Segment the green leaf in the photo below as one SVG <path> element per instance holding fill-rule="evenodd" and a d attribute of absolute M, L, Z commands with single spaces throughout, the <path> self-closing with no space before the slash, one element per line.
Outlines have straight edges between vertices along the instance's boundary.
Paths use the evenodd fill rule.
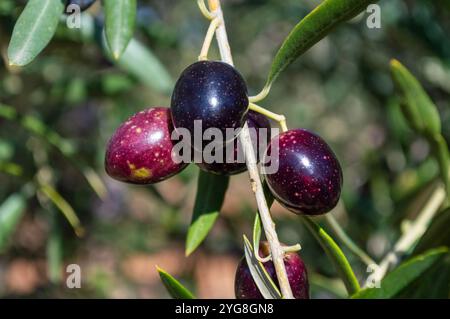
<path fill-rule="evenodd" d="M 364 289 L 352 296 L 352 298 L 365 299 L 369 299 L 380 298 L 385 299 L 397 297 L 399 294 L 411 285 L 422 276 L 428 270 L 442 260 L 443 257 L 448 256 L 448 248 L 438 248 L 427 252 L 422 255 L 417 256 L 403 263 L 387 275 L 382 281 L 380 287 L 368 288 Z"/>
<path fill-rule="evenodd" d="M 16 22 L 8 49 L 8 57 L 10 65 L 24 66 L 29 63 L 45 48 L 52 38 L 55 33 L 59 19 L 63 12 L 64 8 L 64 3 L 60 0 L 29 0 L 24 10 Z"/>
<path fill-rule="evenodd" d="M 174 299 L 195 299 L 195 296 L 186 288 L 178 281 L 173 277 L 162 269 L 157 266 L 156 267 L 162 282 L 169 293 Z"/>
<path fill-rule="evenodd" d="M 439 164 L 440 174 L 441 174 L 441 178 L 446 187 L 447 199 L 449 199 L 450 195 L 450 158 L 449 149 L 445 139 L 441 134 L 436 134 L 432 140 L 433 148 L 433 152 Z"/>
<path fill-rule="evenodd" d="M 173 80 L 165 67 L 153 53 L 150 49 L 135 39 L 132 39 L 127 48 L 119 60 L 114 61 L 120 68 L 134 76 L 142 83 L 160 92 L 170 95 L 173 88 Z M 105 41 L 103 41 L 105 50 L 107 55 L 110 55 L 109 49 L 106 45 Z"/>
<path fill-rule="evenodd" d="M 186 242 L 186 256 L 189 256 L 201 243 L 206 237 L 213 226 L 219 214 L 229 182 L 229 177 L 218 175 L 208 173 L 200 170 L 198 179 L 197 192 L 192 219 L 191 224 L 188 230 Z"/>
<path fill-rule="evenodd" d="M 307 227 L 312 233 L 335 266 L 339 274 L 345 285 L 349 295 L 352 295 L 359 291 L 360 287 L 357 279 L 346 257 L 340 248 L 336 243 L 331 236 L 327 234 L 325 230 L 311 219 L 312 218 L 306 217 L 302 217 L 302 221 L 304 222 Z"/>
<path fill-rule="evenodd" d="M 16 193 L 11 195 L 1 204 L 0 209 L 0 252 L 5 248 L 7 244 L 10 237 L 14 232 L 18 223 L 23 215 L 25 211 L 26 203 L 26 199 L 24 195 L 20 193 Z"/>
<path fill-rule="evenodd" d="M 262 228 L 261 227 L 261 221 L 258 211 L 255 215 L 255 217 L 253 229 L 253 247 L 259 247 L 261 235 Z"/>
<path fill-rule="evenodd" d="M 254 250 L 250 242 L 244 234 L 244 246 L 245 258 L 251 274 L 253 279 L 255 283 L 262 295 L 266 299 L 281 299 L 282 296 L 279 290 L 267 272 L 264 266 L 259 262 L 254 254 Z"/>
<path fill-rule="evenodd" d="M 137 6 L 136 0 L 104 0 L 103 2 L 105 10 L 105 30 L 107 42 L 111 50 L 113 56 L 115 60 L 119 59 L 127 47 L 133 35 L 135 26 Z"/>
<path fill-rule="evenodd" d="M 448 299 L 450 291 L 450 255 L 448 254 L 440 260 L 410 285 L 406 288 L 396 297 L 400 298 L 417 299 Z"/>
<path fill-rule="evenodd" d="M 447 209 L 437 214 L 434 218 L 426 231 L 421 238 L 417 244 L 414 249 L 413 254 L 419 254 L 429 249 L 434 248 L 441 246 L 450 246 L 450 232 L 448 231 L 450 228 L 450 208 Z"/>
<path fill-rule="evenodd" d="M 50 207 L 49 211 L 50 215 L 50 231 L 46 246 L 47 268 L 49 278 L 52 283 L 57 283 L 61 282 L 62 277 L 63 261 L 63 238 L 61 230 L 61 226 L 58 222 L 58 216 L 54 209 Z"/>
<path fill-rule="evenodd" d="M 62 196 L 54 187 L 48 184 L 41 184 L 39 189 L 59 210 L 67 220 L 74 230 L 75 234 L 80 237 L 84 235 L 84 230 L 78 217 L 75 212 L 73 208 Z"/>
<path fill-rule="evenodd" d="M 441 121 L 436 107 L 430 98 L 416 78 L 398 61 L 394 59 L 395 60 L 391 60 L 391 74 L 396 86 L 398 93 L 402 100 L 401 101 L 402 110 L 412 128 L 422 134 L 433 136 L 437 135 L 441 133 Z"/>
<path fill-rule="evenodd" d="M 272 63 L 266 86 L 269 87 L 272 83 L 284 69 L 298 58 L 302 54 L 323 38 L 336 26 L 342 22 L 350 19 L 355 16 L 366 8 L 368 4 L 376 2 L 376 0 L 325 0 L 298 23 L 284 41 L 277 53 Z"/>

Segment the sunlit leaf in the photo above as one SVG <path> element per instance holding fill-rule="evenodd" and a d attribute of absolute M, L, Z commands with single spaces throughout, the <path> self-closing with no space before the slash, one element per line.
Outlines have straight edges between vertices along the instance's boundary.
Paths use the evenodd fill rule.
<path fill-rule="evenodd" d="M 254 224 L 253 229 L 253 248 L 254 246 L 257 250 L 258 248 L 260 243 L 261 233 L 262 231 L 261 226 L 261 222 L 260 218 L 259 213 L 256 213 L 255 216 Z"/>
<path fill-rule="evenodd" d="M 397 296 L 405 289 L 419 279 L 428 270 L 435 265 L 446 256 L 448 256 L 448 248 L 438 248 L 427 252 L 422 255 L 417 256 L 403 263 L 387 275 L 380 283 L 380 287 L 368 288 L 362 290 L 351 298 L 360 298 L 364 299 L 383 298 L 381 299 L 393 298 Z"/>
<path fill-rule="evenodd" d="M 157 267 L 158 272 L 162 282 L 169 293 L 174 299 L 195 299 L 195 296 L 177 280 L 161 268 Z"/>
<path fill-rule="evenodd" d="M 111 50 L 113 56 L 117 61 L 120 57 L 127 47 L 133 35 L 135 26 L 137 6 L 136 0 L 104 0 L 103 3 L 105 10 L 105 30 L 107 42 Z"/>
<path fill-rule="evenodd" d="M 355 16 L 366 8 L 368 4 L 376 2 L 376 0 L 325 0 L 298 23 L 286 38 L 277 53 L 272 63 L 266 86 L 270 86 L 280 73 L 289 65 L 293 62 L 301 55 L 324 37 L 336 26 L 342 22 L 350 19 Z"/>
<path fill-rule="evenodd" d="M 428 134 L 433 136 L 441 133 L 441 124 L 439 114 L 436 107 L 427 94 L 421 85 L 413 75 L 397 60 L 391 60 L 391 73 L 401 99 L 401 104 L 403 112 L 408 120 L 413 129 L 423 134 Z"/>
<path fill-rule="evenodd" d="M 56 30 L 60 16 L 62 15 L 64 8 L 64 3 L 60 0 L 29 0 L 15 25 L 8 49 L 8 57 L 10 65 L 22 66 L 29 63 L 45 48 L 52 38 Z"/>
<path fill-rule="evenodd" d="M 186 242 L 186 256 L 190 255 L 201 243 L 206 237 L 209 232 L 212 228 L 219 214 L 219 212 L 223 203 L 226 191 L 228 187 L 229 180 L 229 176 L 224 176 L 212 174 L 200 170 L 198 180 L 197 193 L 194 208 L 191 224 L 188 231 Z"/>

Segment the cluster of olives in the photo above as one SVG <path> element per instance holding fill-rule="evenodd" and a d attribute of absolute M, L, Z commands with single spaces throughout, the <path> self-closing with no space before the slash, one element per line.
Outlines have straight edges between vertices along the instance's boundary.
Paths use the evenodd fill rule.
<path fill-rule="evenodd" d="M 201 120 L 203 132 L 210 128 L 220 129 L 225 137 L 227 128 L 240 129 L 247 120 L 248 126 L 257 130 L 263 128 L 270 129 L 270 123 L 264 115 L 249 110 L 249 103 L 246 83 L 238 71 L 229 64 L 215 61 L 200 61 L 191 65 L 183 71 L 176 84 L 172 95 L 170 108 L 160 107 L 153 107 L 135 114 L 119 127 L 108 143 L 105 160 L 106 171 L 112 177 L 121 181 L 137 184 L 150 184 L 162 181 L 182 171 L 189 163 L 178 161 L 173 149 L 176 142 L 171 139 L 172 132 L 183 129 L 187 130 L 193 139 L 195 128 L 194 121 Z M 263 176 L 271 191 L 280 204 L 296 214 L 315 215 L 326 213 L 335 207 L 339 198 L 342 184 L 342 173 L 340 165 L 335 155 L 328 145 L 318 136 L 304 129 L 292 129 L 281 133 L 270 140 L 262 157 Z M 294 294 L 297 298 L 307 298 L 308 294 L 306 271 L 303 263 L 297 253 L 288 253 L 284 258 L 290 282 L 293 286 Z M 236 282 L 236 294 L 238 298 L 256 298 L 260 295 L 250 275 L 246 263 L 242 262 L 238 268 Z M 203 170 L 216 174 L 233 175 L 246 171 L 245 163 L 225 161 L 218 163 L 195 163 Z M 268 173 L 263 169 L 275 161 L 278 168 L 275 172 Z M 266 262 L 265 267 L 275 279 L 275 271 L 271 262 Z M 232 142 L 237 153 L 238 144 L 235 137 L 231 140 L 223 140 L 224 146 Z M 270 157 L 276 146 L 278 156 Z M 202 152 L 202 145 L 194 151 Z M 191 140 L 192 149 L 196 144 Z"/>

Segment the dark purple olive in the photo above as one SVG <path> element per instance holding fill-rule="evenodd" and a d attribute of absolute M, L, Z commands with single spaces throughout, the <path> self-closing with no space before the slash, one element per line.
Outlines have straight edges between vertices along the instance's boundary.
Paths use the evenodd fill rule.
<path fill-rule="evenodd" d="M 71 5 L 77 5 L 79 6 L 81 11 L 87 10 L 89 7 L 93 5 L 93 3 L 97 0 L 66 0 L 66 7 L 65 12 L 67 12 L 68 6 Z"/>
<path fill-rule="evenodd" d="M 289 283 L 291 287 L 294 298 L 299 299 L 309 299 L 309 286 L 306 267 L 299 254 L 294 252 L 287 252 L 284 258 L 284 263 L 285 265 Z M 244 257 L 240 262 L 238 266 L 235 278 L 235 294 L 237 299 L 263 299 L 263 298 L 252 277 L 248 266 Z M 264 267 L 274 282 L 278 285 L 275 268 L 273 262 L 269 260 L 269 262 L 264 263 Z M 260 250 L 260 256 L 264 257 L 268 255 L 268 242 L 261 242 L 259 252 Z"/>
<path fill-rule="evenodd" d="M 175 129 L 185 128 L 191 135 L 191 145 L 200 151 L 204 148 L 201 139 L 195 146 L 194 139 L 194 121 L 201 121 L 201 126 L 198 130 L 201 134 L 200 139 L 205 131 L 210 128 L 217 128 L 222 134 L 224 144 L 235 138 L 227 139 L 226 128 L 237 129 L 241 127 L 245 121 L 248 107 L 247 87 L 245 81 L 235 68 L 228 64 L 222 62 L 210 61 L 200 61 L 191 65 L 184 70 L 178 80 L 172 93 L 171 104 L 172 117 Z"/>
<path fill-rule="evenodd" d="M 240 142 L 239 144 L 237 138 L 231 145 L 227 145 L 223 150 L 223 157 L 221 162 L 205 163 L 207 162 L 196 163 L 202 170 L 219 175 L 234 175 L 246 171 L 245 157 L 244 159 Z M 267 136 L 266 137 L 265 145 L 262 145 L 262 148 L 269 144 L 271 136 L 270 137 L 271 129 L 270 123 L 266 116 L 253 111 L 249 111 L 247 119 L 248 125 L 251 135 L 253 147 L 255 152 L 260 149 L 259 140 L 261 132 L 261 137 Z M 227 159 L 227 150 L 232 148 L 230 155 Z M 238 146 L 241 155 L 240 159 L 238 155 Z M 261 128 L 267 129 L 263 131 L 258 130 Z M 258 151 L 257 161 L 260 157 Z"/>
<path fill-rule="evenodd" d="M 279 154 L 270 159 L 264 158 L 264 166 L 274 164 L 269 161 L 277 161 L 278 170 L 274 173 L 264 175 L 268 185 L 275 197 L 281 204 L 291 211 L 297 214 L 316 215 L 328 212 L 336 206 L 340 196 L 343 179 L 341 167 L 334 153 L 322 138 L 304 129 L 293 129 L 282 133 L 272 140 L 266 152 L 266 157 L 270 155 L 277 142 L 279 147 Z"/>
<path fill-rule="evenodd" d="M 106 171 L 112 178 L 129 183 L 140 184 L 150 184 L 162 181 L 178 173 L 186 167 L 188 163 L 176 163 L 172 154 L 173 143 L 171 139 L 171 134 L 173 130 L 170 113 L 170 109 L 162 107 L 154 107 L 135 114 L 118 128 L 108 143 L 105 158 L 105 165 Z"/>

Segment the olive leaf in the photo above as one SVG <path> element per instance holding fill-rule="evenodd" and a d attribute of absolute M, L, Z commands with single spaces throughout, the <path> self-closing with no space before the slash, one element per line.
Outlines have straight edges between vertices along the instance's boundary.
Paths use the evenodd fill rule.
<path fill-rule="evenodd" d="M 206 237 L 209 232 L 212 228 L 219 214 L 220 209 L 223 203 L 225 195 L 229 182 L 229 177 L 208 173 L 200 170 L 198 180 L 197 191 L 191 224 L 189 227 L 186 240 L 186 248 L 185 250 L 186 256 L 189 256 L 201 243 Z"/>
<path fill-rule="evenodd" d="M 403 263 L 387 275 L 381 282 L 379 287 L 368 288 L 361 290 L 356 294 L 352 296 L 352 298 L 363 299 L 369 299 L 380 298 L 385 299 L 397 297 L 400 293 L 406 289 L 417 280 L 420 280 L 424 273 L 430 269 L 448 255 L 448 248 L 445 247 L 441 248 L 430 250 L 423 254 L 415 257 Z"/>
<path fill-rule="evenodd" d="M 29 0 L 26 5 L 25 8 L 19 17 L 14 27 L 10 43 L 8 49 L 8 57 L 10 65 L 24 66 L 32 61 L 48 44 L 54 35 L 61 15 L 64 9 L 64 3 L 60 0 Z"/>
<path fill-rule="evenodd" d="M 11 195 L 1 204 L 0 209 L 0 252 L 5 248 L 11 235 L 12 235 L 15 230 L 18 223 L 23 215 L 25 211 L 26 205 L 26 197 L 20 193 L 16 193 Z"/>
<path fill-rule="evenodd" d="M 47 266 L 48 274 L 49 278 L 52 283 L 56 283 L 60 282 L 62 278 L 62 274 L 61 270 L 63 266 L 63 239 L 61 225 L 59 225 L 57 212 L 51 207 L 49 208 L 50 218 L 50 229 L 49 236 L 47 240 L 46 248 L 47 260 Z"/>
<path fill-rule="evenodd" d="M 265 299 L 281 299 L 282 296 L 279 290 L 267 272 L 265 268 L 260 261 L 259 262 L 254 253 L 254 250 L 248 238 L 244 235 L 243 237 L 244 241 L 244 247 L 245 259 L 248 266 L 253 279 L 261 294 Z"/>
<path fill-rule="evenodd" d="M 48 184 L 43 184 L 39 186 L 39 190 L 54 204 L 67 220 L 74 230 L 75 234 L 80 237 L 84 235 L 84 230 L 78 217 L 76 214 L 74 209 L 54 187 Z"/>
<path fill-rule="evenodd" d="M 415 247 L 413 253 L 414 254 L 422 253 L 428 249 L 433 248 L 440 246 L 450 246 L 450 232 L 448 231 L 450 228 L 450 208 L 448 208 L 443 211 L 437 214 L 433 219 L 431 223 Z"/>
<path fill-rule="evenodd" d="M 352 268 L 343 252 L 330 235 L 327 234 L 327 232 L 310 218 L 302 215 L 302 220 L 314 236 L 325 252 L 333 263 L 345 285 L 348 293 L 351 295 L 355 294 L 360 288 L 358 281 L 354 273 Z"/>
<path fill-rule="evenodd" d="M 103 2 L 105 10 L 105 31 L 107 42 L 111 50 L 113 56 L 115 60 L 119 59 L 127 47 L 133 35 L 136 21 L 137 1 L 135 0 L 104 0 Z"/>
<path fill-rule="evenodd" d="M 405 117 L 412 128 L 427 139 L 432 146 L 434 155 L 439 164 L 441 177 L 446 186 L 447 195 L 450 196 L 450 178 L 449 174 L 450 158 L 448 146 L 441 134 L 441 120 L 436 106 L 432 101 L 419 82 L 399 61 L 393 59 L 391 62 L 391 74 L 401 100 L 401 108 Z"/>
<path fill-rule="evenodd" d="M 177 280 L 165 271 L 159 267 L 157 265 L 156 267 L 158 272 L 161 280 L 167 290 L 171 296 L 175 299 L 195 299 L 195 296 Z"/>
<path fill-rule="evenodd" d="M 355 16 L 366 8 L 368 4 L 376 2 L 378 0 L 325 0 L 298 23 L 286 38 L 277 53 L 272 63 L 271 69 L 267 80 L 266 87 L 270 87 L 272 83 L 284 69 L 298 58 L 302 54 L 323 38 L 336 26 L 342 22 L 350 19 Z"/>
<path fill-rule="evenodd" d="M 262 229 L 261 228 L 261 221 L 258 211 L 255 215 L 255 217 L 253 229 L 253 247 L 258 248 L 260 243 L 261 233 Z"/>
<path fill-rule="evenodd" d="M 441 121 L 436 107 L 428 95 L 415 77 L 397 60 L 393 59 L 391 62 L 391 74 L 399 95 L 401 98 L 401 104 L 402 110 L 413 129 L 422 134 L 433 136 L 441 133 Z"/>
<path fill-rule="evenodd" d="M 174 82 L 166 68 L 154 54 L 150 49 L 137 40 L 133 39 L 132 38 L 125 51 L 117 61 L 111 58 L 115 64 L 125 71 L 137 78 L 142 83 L 158 91 L 166 94 L 170 94 L 173 88 Z M 112 55 L 106 43 L 106 39 L 104 37 L 102 43 L 107 56 L 111 57 Z"/>

